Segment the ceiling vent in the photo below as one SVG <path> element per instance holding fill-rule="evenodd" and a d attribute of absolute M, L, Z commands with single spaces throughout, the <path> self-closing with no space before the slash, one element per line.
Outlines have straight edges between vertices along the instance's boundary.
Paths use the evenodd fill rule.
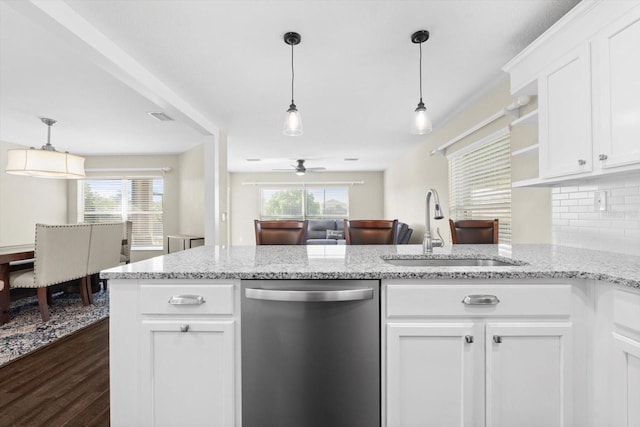
<path fill-rule="evenodd" d="M 174 121 L 174 119 L 162 112 L 148 112 L 150 113 L 146 113 L 149 115 L 160 121 Z"/>

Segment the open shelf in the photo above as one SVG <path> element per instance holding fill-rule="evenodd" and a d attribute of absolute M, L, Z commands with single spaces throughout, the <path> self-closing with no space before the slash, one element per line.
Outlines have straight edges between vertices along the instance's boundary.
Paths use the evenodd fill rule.
<path fill-rule="evenodd" d="M 511 128 L 521 126 L 533 125 L 537 124 L 538 118 L 538 108 L 516 119 L 510 124 Z"/>
<path fill-rule="evenodd" d="M 518 150 L 514 150 L 512 153 L 512 156 L 517 156 L 525 154 L 531 152 L 537 151 L 539 147 L 539 144 L 533 144 Z"/>

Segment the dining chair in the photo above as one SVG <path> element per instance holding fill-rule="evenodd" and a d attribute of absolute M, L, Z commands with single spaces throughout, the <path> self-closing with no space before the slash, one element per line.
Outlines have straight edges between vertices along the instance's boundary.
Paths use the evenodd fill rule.
<path fill-rule="evenodd" d="M 307 221 L 285 220 L 264 221 L 254 220 L 255 233 L 256 239 L 256 245 L 301 245 L 305 244 L 305 238 L 307 226 Z"/>
<path fill-rule="evenodd" d="M 499 223 L 498 219 L 490 220 L 463 220 L 455 221 L 449 218 L 449 223 L 451 231 L 452 241 L 453 244 L 498 244 Z"/>
<path fill-rule="evenodd" d="M 91 277 L 96 277 L 96 282 L 98 281 L 97 274 L 102 270 L 120 265 L 120 256 L 122 244 L 123 228 L 124 223 L 95 223 L 91 225 L 91 235 L 89 251 L 89 255 L 87 263 L 87 273 L 88 278 L 87 293 L 89 304 L 93 302 L 92 294 Z M 102 279 L 105 291 L 107 287 L 107 283 L 106 279 Z"/>
<path fill-rule="evenodd" d="M 49 321 L 49 312 L 50 294 L 47 290 L 49 286 L 73 280 L 80 279 L 80 292 L 83 305 L 88 305 L 89 301 L 87 293 L 87 266 L 91 234 L 91 224 L 55 225 L 36 224 L 35 237 L 34 268 L 15 271 L 10 273 L 9 288 L 37 288 L 37 293 L 39 310 L 43 321 Z"/>
<path fill-rule="evenodd" d="M 124 232 L 122 240 L 120 256 L 120 263 L 129 264 L 131 260 L 132 230 L 132 221 L 125 221 L 123 229 Z"/>
<path fill-rule="evenodd" d="M 347 245 L 361 245 L 384 244 L 397 244 L 398 220 L 351 220 L 345 219 L 344 222 L 345 237 Z"/>

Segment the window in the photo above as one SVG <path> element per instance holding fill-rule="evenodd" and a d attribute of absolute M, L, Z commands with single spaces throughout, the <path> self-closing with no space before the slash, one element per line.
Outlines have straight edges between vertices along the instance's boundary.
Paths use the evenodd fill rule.
<path fill-rule="evenodd" d="M 348 187 L 286 187 L 282 188 L 260 188 L 260 219 L 295 219 L 318 218 L 344 218 L 348 217 L 349 200 L 348 195 Z"/>
<path fill-rule="evenodd" d="M 162 249 L 164 241 L 163 222 L 163 190 L 164 182 L 162 178 L 132 178 L 130 179 L 89 179 L 78 181 L 79 204 L 78 202 L 78 222 L 96 223 L 101 222 L 120 222 L 129 220 L 133 222 L 132 233 L 132 249 Z"/>
<path fill-rule="evenodd" d="M 449 183 L 450 217 L 455 220 L 472 219 L 499 219 L 499 244 L 510 244 L 511 240 L 511 166 L 510 137 L 508 133 L 501 132 L 499 136 L 494 135 L 485 142 L 454 153 L 449 158 Z"/>

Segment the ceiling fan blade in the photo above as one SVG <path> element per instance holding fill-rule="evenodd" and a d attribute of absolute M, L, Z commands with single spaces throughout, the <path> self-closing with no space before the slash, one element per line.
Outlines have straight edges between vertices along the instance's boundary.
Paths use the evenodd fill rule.
<path fill-rule="evenodd" d="M 327 169 L 324 167 L 309 167 L 305 169 L 308 171 L 323 171 Z"/>

